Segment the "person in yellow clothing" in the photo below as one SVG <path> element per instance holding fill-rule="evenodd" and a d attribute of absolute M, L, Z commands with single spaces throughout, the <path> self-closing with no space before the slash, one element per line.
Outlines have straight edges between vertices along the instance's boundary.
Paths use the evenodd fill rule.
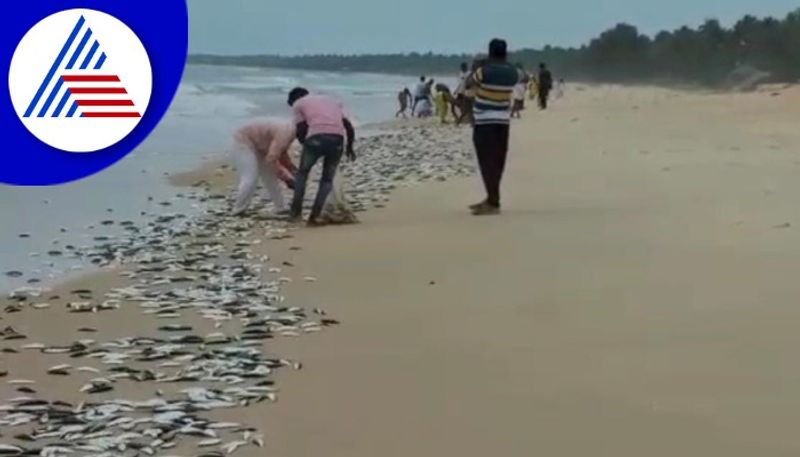
<path fill-rule="evenodd" d="M 532 77 L 530 78 L 529 87 L 529 98 L 530 100 L 534 100 L 537 98 L 538 94 L 538 83 L 536 79 L 537 78 Z"/>
<path fill-rule="evenodd" d="M 435 108 L 436 114 L 439 118 L 442 123 L 447 123 L 447 118 L 449 110 L 450 102 L 452 96 L 446 86 L 440 85 L 436 87 L 436 93 L 434 97 Z"/>

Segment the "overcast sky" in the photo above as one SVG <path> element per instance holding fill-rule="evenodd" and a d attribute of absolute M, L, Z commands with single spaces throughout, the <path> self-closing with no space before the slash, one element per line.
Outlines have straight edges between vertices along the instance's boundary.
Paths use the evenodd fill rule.
<path fill-rule="evenodd" d="M 531 0 L 283 0 L 188 0 L 190 17 L 190 52 L 225 54 L 379 53 L 390 52 L 471 52 L 483 49 L 489 37 L 498 36 L 507 38 L 512 48 L 541 46 L 545 44 L 563 45 L 579 45 L 618 22 L 628 22 L 649 33 L 686 25 L 696 26 L 708 18 L 717 18 L 727 26 L 746 14 L 783 16 L 800 5 L 797 0 L 556 0 L 548 2 Z"/>

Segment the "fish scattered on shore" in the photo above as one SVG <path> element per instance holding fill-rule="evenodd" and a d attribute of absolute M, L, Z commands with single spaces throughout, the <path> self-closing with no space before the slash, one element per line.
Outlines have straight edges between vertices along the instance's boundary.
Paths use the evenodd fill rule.
<path fill-rule="evenodd" d="M 75 405 L 32 389 L 35 380 L 11 379 L 7 384 L 31 389 L 30 396 L 5 401 L 0 407 L 0 433 L 13 429 L 18 439 L 0 448 L 0 455 L 39 455 L 57 457 L 64 455 L 108 456 L 164 455 L 164 451 L 187 441 L 202 449 L 195 455 L 230 455 L 248 446 L 263 447 L 264 437 L 245 424 L 217 422 L 203 416 L 209 411 L 242 408 L 274 402 L 279 398 L 273 375 L 281 369 L 302 370 L 302 363 L 269 355 L 263 348 L 273 338 L 306 336 L 340 323 L 321 310 L 286 305 L 281 286 L 293 281 L 292 276 L 274 277 L 282 269 L 268 264 L 263 241 L 291 239 L 292 227 L 259 209 L 244 217 L 230 217 L 230 199 L 204 184 L 182 196 L 205 208 L 200 215 L 188 216 L 179 212 L 156 215 L 143 226 L 106 220 L 94 227 L 126 227 L 125 235 L 94 237 L 94 246 L 61 248 L 48 255 L 76 257 L 96 266 L 119 266 L 124 285 L 98 290 L 86 288 L 73 290 L 63 303 L 58 296 L 43 302 L 41 289 L 17 290 L 7 298 L 15 305 L 14 314 L 34 309 L 37 317 L 61 309 L 76 319 L 93 319 L 97 315 L 138 308 L 153 324 L 150 334 L 108 336 L 101 325 L 79 327 L 76 332 L 97 337 L 51 344 L 47 335 L 32 335 L 48 343 L 29 343 L 25 357 L 46 357 L 44 376 L 77 378 L 76 392 L 84 401 Z M 434 127 L 408 127 L 360 140 L 358 167 L 345 167 L 346 195 L 355 212 L 386 204 L 395 188 L 474 173 L 467 131 Z M 153 393 L 132 401 L 121 394 L 129 383 L 137 384 L 136 391 Z M 28 337 L 9 326 L 0 332 L 0 340 L 24 339 Z M 302 282 L 317 282 L 317 277 L 304 276 Z M 303 247 L 294 245 L 288 249 L 299 252 Z M 282 266 L 293 267 L 296 263 L 285 261 Z M 206 322 L 213 332 L 202 331 Z"/>

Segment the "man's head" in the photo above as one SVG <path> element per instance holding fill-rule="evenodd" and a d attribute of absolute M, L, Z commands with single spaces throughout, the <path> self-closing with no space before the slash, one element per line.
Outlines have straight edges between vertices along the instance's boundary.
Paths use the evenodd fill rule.
<path fill-rule="evenodd" d="M 489 58 L 493 60 L 500 60 L 505 61 L 507 57 L 507 41 L 497 38 L 490 41 L 489 46 Z"/>
<path fill-rule="evenodd" d="M 302 87 L 296 87 L 290 91 L 287 102 L 289 106 L 293 106 L 297 101 L 306 96 L 309 95 L 309 91 Z"/>
<path fill-rule="evenodd" d="M 540 63 L 540 69 L 545 70 L 547 68 L 545 63 L 541 62 L 543 63 Z"/>
<path fill-rule="evenodd" d="M 420 77 L 420 82 L 424 82 L 426 81 L 426 77 L 424 75 Z"/>
<path fill-rule="evenodd" d="M 462 72 L 464 72 L 468 71 L 469 67 L 468 63 L 466 62 L 462 62 L 460 66 Z"/>

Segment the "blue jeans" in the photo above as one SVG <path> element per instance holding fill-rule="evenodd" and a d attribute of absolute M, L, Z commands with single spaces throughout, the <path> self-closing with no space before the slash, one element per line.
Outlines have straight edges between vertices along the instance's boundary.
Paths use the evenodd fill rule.
<path fill-rule="evenodd" d="M 323 168 L 318 190 L 309 219 L 314 221 L 320 215 L 326 200 L 333 187 L 334 178 L 343 153 L 344 145 L 344 138 L 340 135 L 317 134 L 307 138 L 303 148 L 300 164 L 295 179 L 294 197 L 291 209 L 291 217 L 301 217 L 309 173 L 319 159 L 323 158 Z"/>

